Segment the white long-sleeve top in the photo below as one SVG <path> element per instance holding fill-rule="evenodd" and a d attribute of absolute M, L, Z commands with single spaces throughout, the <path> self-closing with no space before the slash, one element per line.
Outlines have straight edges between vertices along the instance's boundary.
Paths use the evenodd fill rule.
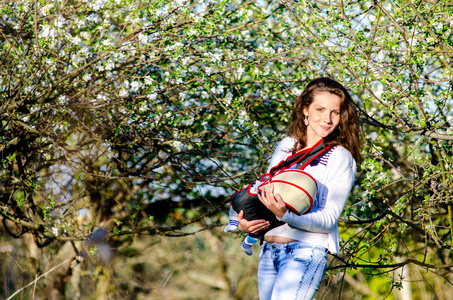
<path fill-rule="evenodd" d="M 338 222 L 355 179 L 356 173 L 356 163 L 351 154 L 348 150 L 341 146 L 335 146 L 330 149 L 323 155 L 312 161 L 304 170 L 317 180 L 318 188 L 318 194 L 314 201 L 312 210 L 305 214 L 299 216 L 288 210 L 281 219 L 285 224 L 271 230 L 266 233 L 267 236 L 281 236 L 327 248 L 333 254 L 339 253 L 339 239 Z M 271 159 L 268 171 L 291 154 L 290 150 L 295 145 L 296 140 L 290 137 L 286 137 L 280 142 Z"/>

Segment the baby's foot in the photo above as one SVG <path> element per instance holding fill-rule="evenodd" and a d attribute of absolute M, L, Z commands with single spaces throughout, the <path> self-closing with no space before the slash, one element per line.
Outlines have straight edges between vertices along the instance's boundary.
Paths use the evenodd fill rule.
<path fill-rule="evenodd" d="M 236 220 L 229 220 L 229 224 L 224 228 L 224 231 L 225 233 L 237 231 L 238 229 L 239 222 Z"/>

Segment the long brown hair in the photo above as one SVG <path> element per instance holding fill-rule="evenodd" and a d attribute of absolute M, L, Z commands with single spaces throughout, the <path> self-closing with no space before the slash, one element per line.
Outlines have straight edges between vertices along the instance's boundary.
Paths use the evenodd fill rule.
<path fill-rule="evenodd" d="M 357 111 L 350 95 L 346 89 L 341 84 L 334 80 L 326 77 L 321 77 L 310 82 L 300 96 L 296 98 L 292 114 L 292 119 L 287 129 L 288 135 L 296 139 L 298 143 L 292 151 L 297 151 L 306 147 L 306 139 L 307 127 L 304 123 L 304 118 L 303 109 L 308 108 L 317 93 L 326 92 L 336 95 L 340 98 L 340 122 L 334 131 L 328 136 L 324 138 L 325 143 L 333 145 L 340 145 L 349 150 L 353 157 L 357 162 L 361 162 L 360 135 L 361 133 Z"/>

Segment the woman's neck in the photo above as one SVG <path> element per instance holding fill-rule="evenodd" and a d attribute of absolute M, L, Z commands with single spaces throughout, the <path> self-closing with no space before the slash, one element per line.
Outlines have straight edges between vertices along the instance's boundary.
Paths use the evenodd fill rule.
<path fill-rule="evenodd" d="M 300 150 L 303 150 L 311 148 L 321 140 L 322 140 L 322 137 L 320 137 L 316 136 L 318 137 L 313 137 L 311 138 L 307 137 L 306 139 L 306 143 L 305 147 Z"/>

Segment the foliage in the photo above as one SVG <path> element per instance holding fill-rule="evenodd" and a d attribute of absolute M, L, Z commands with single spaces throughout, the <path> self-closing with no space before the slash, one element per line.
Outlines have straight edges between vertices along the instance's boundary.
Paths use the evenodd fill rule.
<path fill-rule="evenodd" d="M 76 254 L 83 250 L 95 254 L 96 247 L 81 241 L 92 241 L 98 227 L 107 230 L 109 243 L 119 248 L 146 235 L 180 236 L 219 226 L 230 194 L 262 173 L 277 142 L 284 136 L 294 97 L 300 93 L 308 81 L 318 76 L 331 76 L 344 83 L 353 94 L 361 114 L 366 142 L 363 150 L 364 160 L 342 224 L 342 254 L 332 262 L 332 270 L 352 268 L 378 275 L 409 264 L 437 272 L 447 277 L 452 259 L 452 168 L 453 112 L 452 89 L 453 5 L 448 1 L 221 1 L 205 0 L 195 1 L 123 0 L 37 1 L 18 0 L 0 2 L 1 119 L 0 134 L 2 167 L 0 171 L 0 212 L 5 230 L 14 237 L 32 235 L 38 247 L 58 250 L 70 241 Z M 390 278 L 388 294 L 399 283 Z"/>

